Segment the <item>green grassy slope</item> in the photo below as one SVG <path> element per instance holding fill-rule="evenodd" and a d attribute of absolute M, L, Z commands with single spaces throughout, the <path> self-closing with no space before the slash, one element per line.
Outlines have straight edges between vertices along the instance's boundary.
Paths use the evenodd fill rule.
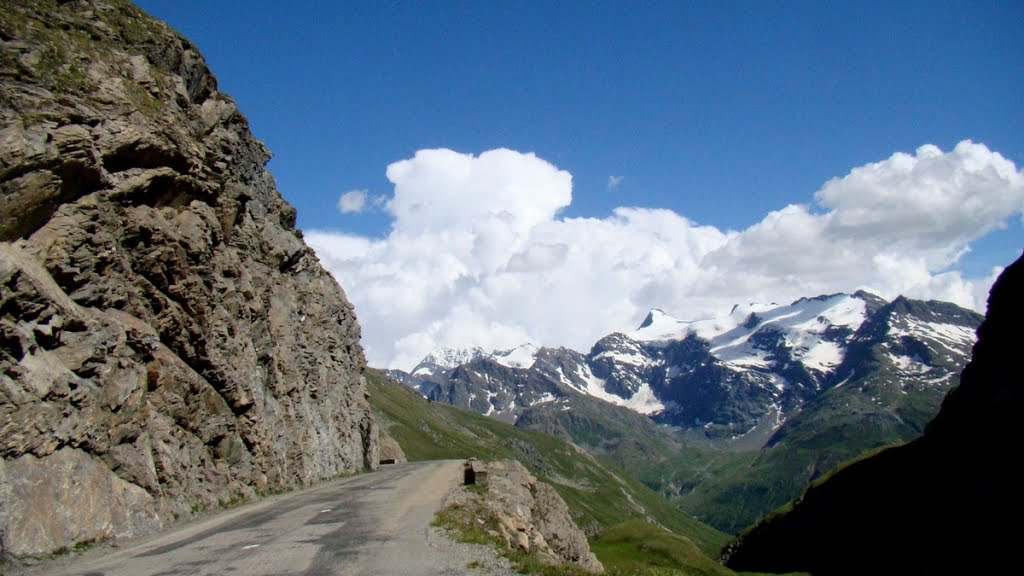
<path fill-rule="evenodd" d="M 591 548 L 603 564 L 606 576 L 731 576 L 737 574 L 741 576 L 759 576 L 755 573 L 743 572 L 737 573 L 705 557 L 689 539 L 670 533 L 660 527 L 634 519 L 612 527 L 591 541 Z M 797 573 L 791 573 L 787 576 L 807 576 Z"/>
<path fill-rule="evenodd" d="M 685 436 L 678 431 L 656 424 L 648 418 L 631 410 L 585 396 L 573 400 L 571 411 L 545 405 L 524 409 L 515 427 L 540 431 L 567 439 L 616 466 L 666 498 L 673 500 L 689 493 L 701 486 L 713 486 L 720 477 L 735 470 L 743 470 L 755 456 L 754 452 L 737 452 L 713 446 L 707 441 Z"/>
<path fill-rule="evenodd" d="M 829 390 L 813 401 L 781 429 L 771 446 L 755 453 L 749 453 L 744 465 L 717 466 L 678 501 L 684 508 L 711 525 L 727 532 L 738 532 L 800 494 L 807 485 L 842 463 L 883 447 L 907 442 L 921 435 L 925 424 L 938 410 L 943 392 L 940 388 L 926 393 L 902 394 L 899 387 L 886 384 L 887 372 L 881 371 L 868 380 Z"/>
<path fill-rule="evenodd" d="M 638 520 L 632 520 L 613 526 L 593 540 L 592 549 L 608 571 L 618 573 L 631 573 L 666 574 L 679 573 L 721 576 L 733 574 L 730 570 L 704 556 L 689 539 L 668 532 L 654 525 Z"/>
<path fill-rule="evenodd" d="M 477 457 L 484 460 L 510 458 L 519 460 L 541 479 L 553 485 L 567 502 L 578 524 L 591 535 L 628 520 L 647 519 L 689 539 L 707 556 L 715 558 L 727 539 L 726 535 L 696 520 L 670 504 L 639 481 L 623 473 L 612 465 L 559 438 L 509 425 L 490 418 L 439 403 L 429 403 L 414 391 L 394 382 L 373 370 L 367 370 L 369 397 L 383 427 L 401 446 L 410 460 Z"/>

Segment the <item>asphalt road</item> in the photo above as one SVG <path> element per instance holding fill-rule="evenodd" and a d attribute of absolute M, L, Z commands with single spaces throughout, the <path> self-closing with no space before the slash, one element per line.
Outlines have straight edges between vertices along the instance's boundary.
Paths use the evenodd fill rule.
<path fill-rule="evenodd" d="M 467 560 L 452 551 L 428 542 L 429 525 L 445 494 L 461 480 L 461 461 L 440 461 L 387 466 L 374 473 L 356 476 L 260 502 L 199 522 L 189 524 L 126 548 L 99 549 L 54 565 L 37 567 L 32 573 L 62 576 L 282 575 L 305 576 L 395 574 L 414 576 L 463 573 Z"/>

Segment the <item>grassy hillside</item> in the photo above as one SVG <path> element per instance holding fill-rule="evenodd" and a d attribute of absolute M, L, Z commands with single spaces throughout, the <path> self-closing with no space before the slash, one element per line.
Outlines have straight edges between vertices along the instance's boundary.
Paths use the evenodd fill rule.
<path fill-rule="evenodd" d="M 805 486 L 842 463 L 883 447 L 907 442 L 921 435 L 925 423 L 937 412 L 943 393 L 942 389 L 914 394 L 902 394 L 898 388 L 885 383 L 886 375 L 884 371 L 854 386 L 831 389 L 813 401 L 781 429 L 768 447 L 731 463 L 711 468 L 702 480 L 696 483 L 692 491 L 683 495 L 678 501 L 684 508 L 711 525 L 727 532 L 738 532 L 799 495 Z"/>
<path fill-rule="evenodd" d="M 691 541 L 643 521 L 636 520 L 625 522 L 610 528 L 594 539 L 591 547 L 609 572 L 624 574 L 636 573 L 647 574 L 669 574 L 678 573 L 723 576 L 734 574 L 729 569 L 701 554 Z"/>
<path fill-rule="evenodd" d="M 635 412 L 584 396 L 573 399 L 570 411 L 544 404 L 523 410 L 515 427 L 539 431 L 569 440 L 640 482 L 706 523 L 722 531 L 736 533 L 800 494 L 807 484 L 841 463 L 884 446 L 903 443 L 920 435 L 926 421 L 937 411 L 944 391 L 939 386 L 905 394 L 892 370 L 882 367 L 871 371 L 867 377 L 830 390 L 814 400 L 777 432 L 768 447 L 758 450 L 741 450 L 720 441 L 716 444 L 660 426 Z"/>
<path fill-rule="evenodd" d="M 631 478 L 607 463 L 559 438 L 509 425 L 490 418 L 439 403 L 429 403 L 418 394 L 370 369 L 367 376 L 371 401 L 383 427 L 401 446 L 410 460 L 476 457 L 482 459 L 516 458 L 541 479 L 553 485 L 567 502 L 578 524 L 591 535 L 630 520 L 643 519 L 660 524 L 675 534 L 686 538 L 708 557 L 715 558 L 728 536 L 694 519 L 669 503 L 638 480 Z"/>
<path fill-rule="evenodd" d="M 581 395 L 573 400 L 572 409 L 567 411 L 542 405 L 524 410 L 515 426 L 544 432 L 571 441 L 622 470 L 628 470 L 630 476 L 683 509 L 692 512 L 689 506 L 711 500 L 721 478 L 729 477 L 746 478 L 749 474 L 751 461 L 757 456 L 756 452 L 735 452 L 710 445 L 654 423 L 648 418 L 630 410 Z M 701 509 L 700 513 L 715 519 L 735 516 L 736 503 L 725 501 L 713 510 Z M 695 493 L 699 497 L 687 502 L 682 498 Z M 725 526 L 735 529 L 734 523 L 726 522 Z M 758 519 L 753 517 L 739 529 Z M 708 512 L 725 512 L 718 515 Z"/>

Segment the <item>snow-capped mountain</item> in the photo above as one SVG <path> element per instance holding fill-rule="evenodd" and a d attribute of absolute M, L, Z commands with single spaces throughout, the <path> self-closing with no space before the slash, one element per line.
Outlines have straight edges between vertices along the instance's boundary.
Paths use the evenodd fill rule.
<path fill-rule="evenodd" d="M 789 352 L 791 360 L 819 373 L 825 373 L 838 366 L 842 359 L 843 342 L 862 324 L 868 313 L 870 295 L 861 293 L 854 295 L 837 295 L 799 300 L 787 306 L 759 305 L 735 306 L 728 316 L 716 319 L 690 322 L 675 320 L 659 310 L 652 310 L 641 327 L 628 335 L 634 340 L 654 344 L 683 340 L 692 333 L 710 344 L 710 353 L 721 361 L 737 369 L 751 368 L 760 369 L 767 368 L 777 361 L 772 355 L 773 345 L 763 336 L 770 333 L 781 338 L 776 343 L 785 347 Z"/>
<path fill-rule="evenodd" d="M 428 354 L 413 369 L 409 374 L 427 377 L 452 369 L 480 358 L 487 358 L 507 367 L 528 369 L 533 363 L 538 350 L 536 346 L 530 343 L 526 343 L 519 346 L 505 350 L 499 350 L 488 353 L 479 347 L 463 348 L 444 348 L 436 352 Z"/>
<path fill-rule="evenodd" d="M 902 393 L 932 394 L 937 399 L 957 381 L 960 368 L 967 362 L 981 316 L 951 304 L 898 298 L 891 303 L 865 292 L 802 299 L 787 305 L 739 305 L 723 317 L 687 322 L 653 309 L 635 331 L 605 335 L 587 353 L 525 345 L 511 350 L 485 353 L 480 348 L 429 355 L 409 375 L 393 374 L 433 400 L 446 402 L 512 421 L 526 408 L 542 405 L 561 410 L 570 410 L 575 397 L 587 396 L 629 408 L 664 424 L 702 431 L 706 436 L 732 438 L 753 435 L 765 440 L 808 402 L 832 387 L 894 386 Z"/>
<path fill-rule="evenodd" d="M 429 354 L 412 370 L 411 374 L 416 375 L 430 375 L 444 370 L 451 369 L 475 359 L 486 355 L 485 351 L 479 347 L 473 347 L 464 349 L 448 348 L 444 348 L 436 352 Z"/>

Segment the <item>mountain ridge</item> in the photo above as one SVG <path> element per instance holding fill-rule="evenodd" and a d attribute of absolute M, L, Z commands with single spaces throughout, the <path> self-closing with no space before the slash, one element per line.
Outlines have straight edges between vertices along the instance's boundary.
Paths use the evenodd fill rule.
<path fill-rule="evenodd" d="M 886 347 L 902 366 L 905 377 L 913 371 L 949 379 L 962 363 L 981 316 L 951 304 L 898 297 L 890 303 L 862 290 L 851 295 L 835 294 L 799 299 L 788 305 L 736 305 L 726 317 L 683 322 L 653 308 L 635 331 L 612 333 L 598 340 L 587 353 L 561 348 L 538 348 L 514 362 L 503 362 L 504 352 L 487 353 L 478 347 L 443 354 L 458 361 L 439 365 L 431 353 L 409 373 L 393 370 L 388 373 L 430 397 L 514 420 L 518 410 L 547 398 L 551 402 L 567 396 L 573 390 L 633 409 L 662 423 L 685 428 L 703 428 L 709 437 L 739 438 L 755 430 L 766 416 L 779 417 L 775 429 L 806 402 L 825 389 L 859 379 L 877 341 L 891 335 L 895 340 Z M 487 362 L 536 373 L 533 384 L 522 390 L 522 377 L 498 369 L 502 376 L 488 374 Z M 503 379 L 517 382 L 516 389 L 502 388 L 494 382 Z M 944 355 L 932 349 L 947 348 Z"/>

